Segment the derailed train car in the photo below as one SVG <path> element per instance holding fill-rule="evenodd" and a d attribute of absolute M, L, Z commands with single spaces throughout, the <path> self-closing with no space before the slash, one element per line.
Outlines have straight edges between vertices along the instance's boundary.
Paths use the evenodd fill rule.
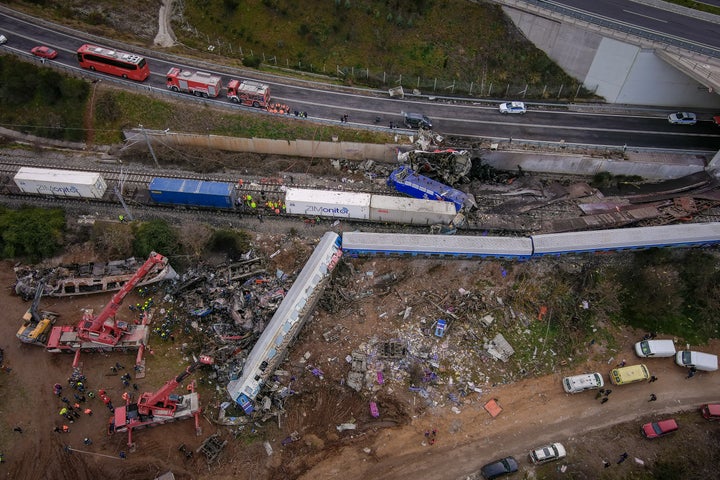
<path fill-rule="evenodd" d="M 361 193 L 305 189 L 289 188 L 286 192 L 285 199 L 287 213 L 297 215 L 312 217 L 323 217 L 416 225 L 449 224 L 455 217 L 457 212 L 454 204 L 450 202 L 398 197 Z"/>

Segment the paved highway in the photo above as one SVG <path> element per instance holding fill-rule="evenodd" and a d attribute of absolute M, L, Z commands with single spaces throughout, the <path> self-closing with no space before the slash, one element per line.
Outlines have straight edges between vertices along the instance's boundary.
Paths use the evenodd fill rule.
<path fill-rule="evenodd" d="M 710 112 L 700 115 L 701 122 L 694 126 L 674 126 L 667 123 L 666 116 L 670 111 L 655 110 L 633 113 L 629 111 L 623 114 L 579 112 L 567 105 L 529 104 L 527 114 L 503 116 L 497 110 L 497 101 L 469 101 L 457 99 L 418 97 L 401 100 L 388 98 L 386 92 L 335 87 L 331 91 L 310 83 L 284 80 L 280 77 L 270 81 L 261 80 L 271 85 L 272 96 L 275 101 L 288 104 L 292 110 L 305 111 L 313 118 L 338 123 L 341 115 L 348 114 L 350 125 L 370 127 L 387 127 L 392 120 L 398 126 L 401 122 L 401 111 L 421 112 L 432 118 L 435 132 L 444 135 L 470 136 L 478 139 L 577 143 L 621 147 L 649 147 L 684 150 L 720 150 L 720 131 L 710 120 Z M 21 54 L 38 44 L 48 45 L 58 50 L 59 56 L 53 63 L 64 69 L 79 71 L 75 53 L 78 47 L 87 41 L 81 33 L 69 34 L 61 32 L 45 21 L 28 22 L 0 13 L 0 31 L 10 38 L 3 48 Z M 152 90 L 189 101 L 198 101 L 188 94 L 171 94 L 165 87 L 165 74 L 171 66 L 194 68 L 187 60 L 177 57 L 169 61 L 148 51 L 146 57 L 152 74 L 145 83 L 140 84 L 86 71 L 86 75 L 124 84 L 141 92 Z M 225 84 L 231 78 L 239 78 L 220 64 L 207 69 L 207 63 L 202 69 L 222 76 Z M 222 96 L 217 99 L 202 100 L 208 104 L 240 109 Z M 382 120 L 375 125 L 376 116 Z"/>
<path fill-rule="evenodd" d="M 649 38 L 659 37 L 671 43 L 681 44 L 686 42 L 696 46 L 698 50 L 716 57 L 720 57 L 720 18 L 715 22 L 704 21 L 694 16 L 689 16 L 675 13 L 669 9 L 652 7 L 645 4 L 624 0 L 595 0 L 591 2 L 584 0 L 531 0 L 543 7 L 561 11 L 565 8 L 569 9 L 568 14 L 587 20 L 593 23 L 610 24 L 620 31 L 627 31 L 634 28 L 640 29 L 645 33 L 644 37 Z"/>

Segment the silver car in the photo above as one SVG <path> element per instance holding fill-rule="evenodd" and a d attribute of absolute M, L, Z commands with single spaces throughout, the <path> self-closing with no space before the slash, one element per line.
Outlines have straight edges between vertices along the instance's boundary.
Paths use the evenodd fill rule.
<path fill-rule="evenodd" d="M 5 44 L 7 41 L 7 37 L 1 34 L 0 35 L 0 45 Z"/>
<path fill-rule="evenodd" d="M 668 120 L 670 124 L 695 125 L 697 121 L 696 115 L 694 113 L 686 112 L 677 112 L 669 115 Z"/>
<path fill-rule="evenodd" d="M 503 103 L 499 105 L 499 112 L 503 114 L 525 114 L 527 110 L 525 105 L 523 102 L 519 102 L 515 101 L 516 102 L 509 102 Z"/>

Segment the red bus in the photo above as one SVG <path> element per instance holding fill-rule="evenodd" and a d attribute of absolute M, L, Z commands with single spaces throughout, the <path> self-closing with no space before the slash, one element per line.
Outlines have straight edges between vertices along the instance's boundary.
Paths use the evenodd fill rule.
<path fill-rule="evenodd" d="M 103 47 L 86 44 L 84 44 L 77 51 L 78 60 L 81 67 L 83 68 L 110 74 L 138 81 L 143 81 L 147 79 L 150 73 L 145 58 L 135 54 L 110 49 Z"/>

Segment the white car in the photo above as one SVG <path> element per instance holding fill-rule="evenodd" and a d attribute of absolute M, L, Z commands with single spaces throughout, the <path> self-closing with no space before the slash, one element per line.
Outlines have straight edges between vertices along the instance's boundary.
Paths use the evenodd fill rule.
<path fill-rule="evenodd" d="M 525 114 L 527 110 L 523 102 L 507 102 L 499 105 L 499 112 L 503 114 Z"/>
<path fill-rule="evenodd" d="M 3 44 L 5 44 L 7 41 L 7 37 L 3 36 L 5 35 L 0 34 L 0 45 Z"/>
<path fill-rule="evenodd" d="M 544 446 L 531 451 L 529 456 L 532 463 L 539 464 L 557 460 L 566 457 L 566 451 L 563 445 L 559 443 L 553 443 L 553 444 Z"/>
<path fill-rule="evenodd" d="M 695 125 L 697 121 L 696 115 L 694 113 L 686 112 L 677 112 L 669 115 L 668 120 L 670 124 Z"/>

